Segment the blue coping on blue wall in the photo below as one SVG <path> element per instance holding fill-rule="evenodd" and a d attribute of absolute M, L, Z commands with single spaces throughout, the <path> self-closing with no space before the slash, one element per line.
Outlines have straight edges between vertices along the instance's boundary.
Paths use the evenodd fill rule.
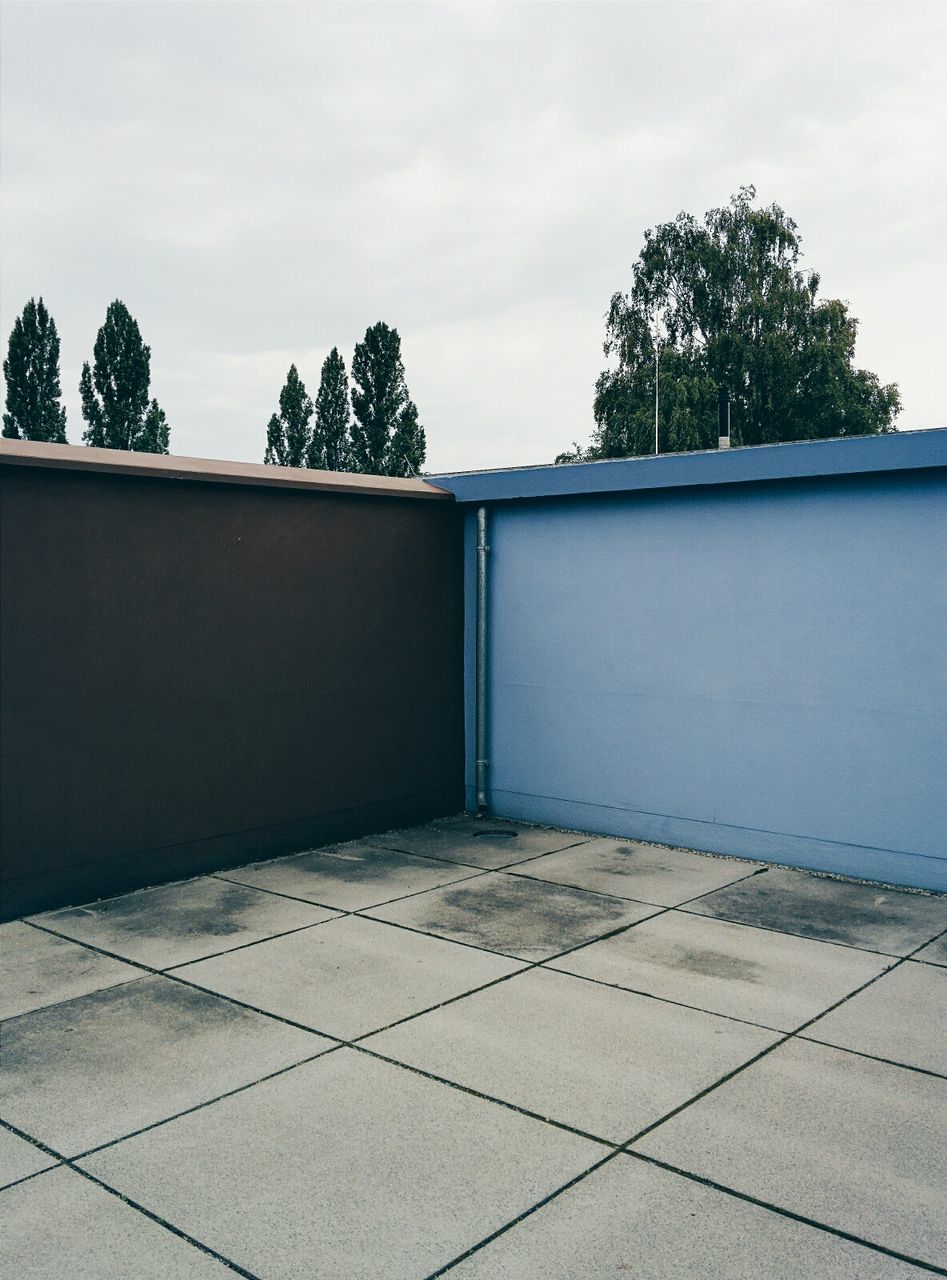
<path fill-rule="evenodd" d="M 429 481 L 454 493 L 456 500 L 462 503 L 504 501 L 518 499 L 748 483 L 947 467 L 947 427 L 931 430 L 770 445 L 691 453 L 667 454 L 588 463 L 553 465 L 428 476 Z"/>
<path fill-rule="evenodd" d="M 941 441 L 900 452 L 896 465 L 867 468 L 864 459 L 831 478 L 638 492 L 599 492 L 534 502 L 500 502 L 490 508 L 489 671 L 489 795 L 491 810 L 500 816 L 716 852 L 928 889 L 947 890 L 947 480 L 944 432 L 930 433 Z M 468 807 L 473 808 L 473 635 L 467 630 Z M 469 618 L 473 619 L 475 512 L 467 515 L 465 563 Z M 888 441 L 840 441 L 847 448 Z"/>

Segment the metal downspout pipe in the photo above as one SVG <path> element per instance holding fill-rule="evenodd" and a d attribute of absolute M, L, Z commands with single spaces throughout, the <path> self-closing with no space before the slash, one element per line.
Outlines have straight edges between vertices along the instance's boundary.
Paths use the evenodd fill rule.
<path fill-rule="evenodd" d="M 486 776 L 488 765 L 486 757 L 487 728 L 487 557 L 489 550 L 487 543 L 487 508 L 481 505 L 477 510 L 477 567 L 476 590 L 476 794 L 477 817 L 484 816 L 488 809 Z"/>

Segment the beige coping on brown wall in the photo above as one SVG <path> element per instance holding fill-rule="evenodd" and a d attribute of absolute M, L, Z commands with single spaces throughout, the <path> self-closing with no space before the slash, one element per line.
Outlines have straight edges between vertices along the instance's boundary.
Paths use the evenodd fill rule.
<path fill-rule="evenodd" d="M 220 460 L 139 453 L 74 445 L 3 439 L 0 443 L 0 463 L 116 473 L 122 475 L 288 488 L 368 496 L 453 500 L 452 494 L 420 478 L 402 478 L 313 470 Z"/>

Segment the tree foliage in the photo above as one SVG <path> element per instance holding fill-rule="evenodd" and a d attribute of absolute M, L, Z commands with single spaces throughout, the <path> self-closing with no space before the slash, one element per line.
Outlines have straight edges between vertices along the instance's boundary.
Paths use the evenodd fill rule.
<path fill-rule="evenodd" d="M 645 244 L 634 266 L 631 291 L 613 295 L 607 317 L 604 351 L 615 363 L 598 378 L 594 400 L 595 430 L 591 446 L 556 460 L 614 457 L 654 452 L 655 352 L 659 351 L 660 451 L 709 448 L 717 444 L 717 387 L 726 386 L 731 394 L 731 440 L 746 445 L 892 431 L 901 404 L 897 385 L 882 386 L 874 373 L 853 367 L 857 322 L 843 301 L 819 298 L 819 274 L 800 270 L 801 240 L 795 222 L 777 205 L 755 209 L 755 188 L 744 186 L 726 207 L 709 210 L 702 222 L 686 213 L 645 233 Z"/>
<path fill-rule="evenodd" d="M 164 412 L 155 400 L 149 400 L 150 370 L 150 349 L 142 340 L 138 325 L 123 302 L 117 299 L 109 305 L 104 323 L 98 332 L 93 351 L 93 365 L 83 364 L 79 387 L 82 401 L 82 413 L 87 425 L 82 438 L 89 446 L 164 454 L 169 453 L 169 431 Z"/>
<path fill-rule="evenodd" d="M 363 342 L 356 344 L 352 366 L 351 411 L 348 375 L 343 358 L 335 346 L 323 362 L 319 388 L 313 404 L 293 364 L 280 397 L 280 411 L 268 423 L 265 462 L 288 466 L 395 476 L 418 475 L 425 459 L 426 442 L 416 406 L 408 394 L 398 332 L 381 321 L 367 329 Z"/>
<path fill-rule="evenodd" d="M 15 322 L 9 338 L 8 354 L 3 363 L 3 372 L 6 385 L 6 411 L 3 415 L 3 436 L 9 438 L 62 443 L 66 442 L 65 428 L 66 414 L 61 404 L 60 365 L 60 343 L 55 322 L 49 314 L 41 297 L 38 302 L 31 297 Z"/>
<path fill-rule="evenodd" d="M 315 420 L 307 456 L 307 465 L 312 468 L 335 471 L 350 471 L 350 431 L 349 385 L 344 361 L 337 348 L 333 347 L 322 366 L 320 385 L 315 400 Z"/>
<path fill-rule="evenodd" d="M 156 400 L 152 399 L 146 412 L 140 438 L 139 451 L 163 454 L 169 454 L 169 430 L 165 413 Z"/>
<path fill-rule="evenodd" d="M 400 414 L 392 437 L 389 455 L 388 474 L 393 476 L 406 477 L 419 475 L 426 455 L 426 441 L 424 429 L 420 426 L 417 406 L 408 398 Z"/>
<path fill-rule="evenodd" d="M 399 332 L 381 321 L 366 330 L 364 340 L 356 345 L 352 366 L 353 383 L 352 402 L 354 419 L 351 430 L 351 468 L 357 472 L 396 476 L 418 475 L 426 454 L 425 432 L 418 420 L 418 410 L 407 392 Z"/>
<path fill-rule="evenodd" d="M 298 373 L 296 366 L 292 363 L 279 398 L 279 413 L 271 416 L 267 429 L 267 445 L 264 458 L 264 463 L 283 466 L 300 467 L 307 465 L 307 455 L 310 445 L 310 423 L 314 406 Z"/>

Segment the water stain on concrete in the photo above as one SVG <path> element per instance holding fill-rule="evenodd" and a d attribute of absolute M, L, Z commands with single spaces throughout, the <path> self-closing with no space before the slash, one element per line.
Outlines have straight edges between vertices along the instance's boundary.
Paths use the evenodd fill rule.
<path fill-rule="evenodd" d="M 6 1021 L 3 1032 L 4 1073 L 9 1091 L 18 1095 L 32 1087 L 41 1087 L 59 1070 L 68 1069 L 69 1060 L 80 1059 L 83 1072 L 97 1073 L 131 1058 L 146 1059 L 149 1054 L 162 1055 L 171 1041 L 177 1044 L 200 1037 L 213 1037 L 236 1026 L 258 1020 L 257 1014 L 166 978 L 147 977 Z"/>
<path fill-rule="evenodd" d="M 698 975 L 729 980 L 754 983 L 759 982 L 763 967 L 755 962 L 744 959 L 727 952 L 703 948 L 674 947 L 669 946 L 652 959 L 663 965 Z"/>
<path fill-rule="evenodd" d="M 44 918 L 42 922 L 83 936 L 82 926 L 94 922 L 116 934 L 181 941 L 200 936 L 226 938 L 246 932 L 249 918 L 260 902 L 260 895 L 253 890 L 216 880 L 206 880 L 186 885 L 176 885 L 129 895 L 92 906 L 61 911 Z"/>
<path fill-rule="evenodd" d="M 425 897 L 426 915 L 415 927 L 454 937 L 493 949 L 518 954 L 540 952 L 551 955 L 581 941 L 600 935 L 638 917 L 629 914 L 629 903 L 619 899 L 575 889 L 505 877 L 479 879 L 472 886 L 443 890 Z"/>
<path fill-rule="evenodd" d="M 322 849 L 279 862 L 255 864 L 241 870 L 258 870 L 285 865 L 304 873 L 355 883 L 365 879 L 380 880 L 396 877 L 402 872 L 430 866 L 430 862 L 400 851 L 371 846 L 348 848 L 344 847 Z"/>
<path fill-rule="evenodd" d="M 639 845 L 617 845 L 599 858 L 598 869 L 605 872 L 620 872 L 629 874 L 646 873 L 649 877 L 656 876 L 674 877 L 680 868 L 668 863 L 668 857 L 673 858 L 673 853 L 666 854 L 664 860 L 658 860 L 653 851 Z"/>
<path fill-rule="evenodd" d="M 461 820 L 449 820 L 405 831 L 394 831 L 371 837 L 368 843 L 483 867 L 498 867 L 533 856 L 556 852 L 567 847 L 587 843 L 588 837 L 575 833 L 523 826 L 496 820 L 480 820 L 468 817 Z"/>
<path fill-rule="evenodd" d="M 691 907 L 698 913 L 778 930 L 818 940 L 902 953 L 947 927 L 947 899 L 900 892 L 863 884 L 834 880 L 776 868 L 706 896 Z"/>

